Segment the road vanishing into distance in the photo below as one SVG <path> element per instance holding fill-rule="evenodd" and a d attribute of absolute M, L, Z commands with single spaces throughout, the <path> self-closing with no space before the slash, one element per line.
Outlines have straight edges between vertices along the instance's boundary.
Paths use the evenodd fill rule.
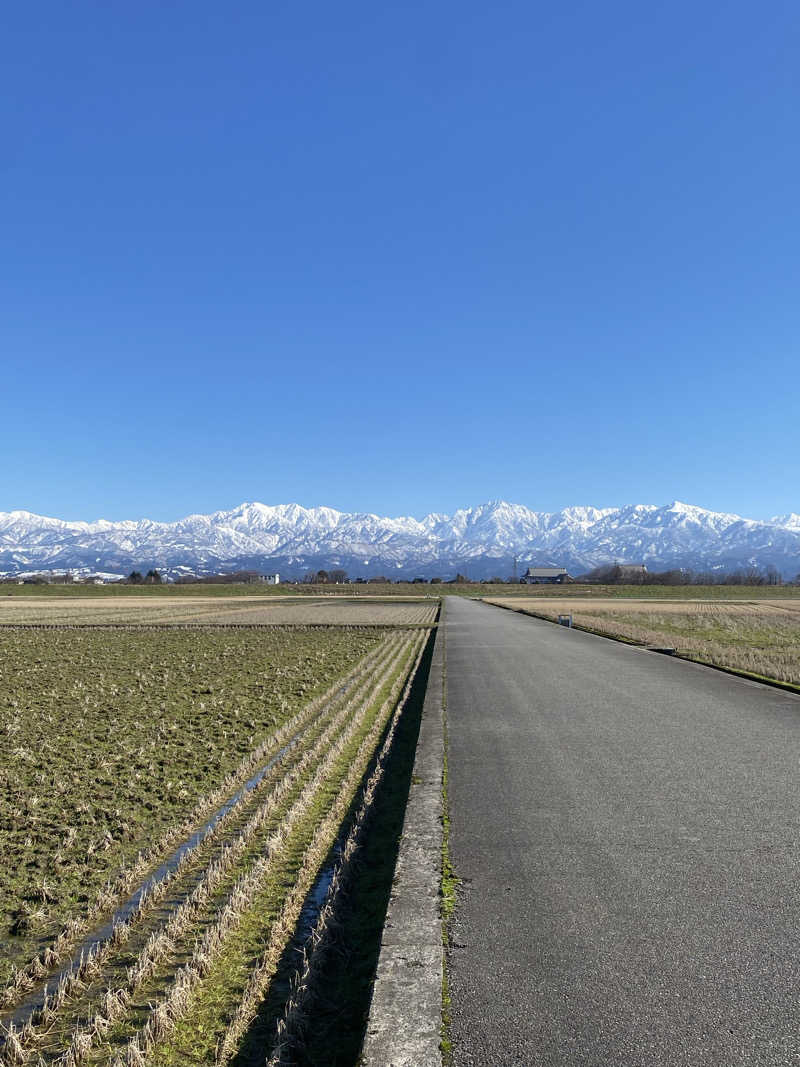
<path fill-rule="evenodd" d="M 459 597 L 446 600 L 446 652 L 451 852 L 463 884 L 454 922 L 449 965 L 455 1067 L 517 1064 L 597 1067 L 800 1064 L 800 698 L 729 675 Z"/>

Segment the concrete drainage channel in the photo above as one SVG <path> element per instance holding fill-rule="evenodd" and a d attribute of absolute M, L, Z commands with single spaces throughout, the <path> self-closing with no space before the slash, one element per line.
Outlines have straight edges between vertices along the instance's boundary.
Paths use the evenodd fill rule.
<path fill-rule="evenodd" d="M 361 1062 L 366 1067 L 442 1067 L 441 1050 L 443 955 L 440 895 L 443 826 L 442 783 L 444 751 L 443 702 L 444 643 L 441 614 L 432 656 L 409 795 L 392 890 L 385 922 Z"/>

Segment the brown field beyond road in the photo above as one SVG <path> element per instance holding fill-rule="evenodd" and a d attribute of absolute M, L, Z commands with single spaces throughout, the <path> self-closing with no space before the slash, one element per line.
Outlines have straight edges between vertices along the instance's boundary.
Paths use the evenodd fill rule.
<path fill-rule="evenodd" d="M 769 612 L 770 610 L 800 612 L 800 594 L 796 598 L 745 600 L 712 600 L 701 598 L 696 599 L 662 600 L 650 598 L 638 600 L 632 597 L 623 599 L 575 596 L 561 598 L 552 594 L 545 600 L 522 604 L 519 597 L 497 597 L 485 598 L 486 602 L 523 611 L 546 612 L 552 613 L 605 610 L 617 612 L 711 613 L 750 614 Z"/>
<path fill-rule="evenodd" d="M 520 612 L 556 621 L 559 615 L 571 615 L 575 625 L 598 633 L 648 646 L 670 647 L 684 657 L 794 685 L 800 685 L 800 597 L 793 599 L 724 600 L 688 599 L 664 601 L 659 600 L 564 598 L 551 597 L 533 602 L 511 597 L 487 598 L 486 602 Z"/>

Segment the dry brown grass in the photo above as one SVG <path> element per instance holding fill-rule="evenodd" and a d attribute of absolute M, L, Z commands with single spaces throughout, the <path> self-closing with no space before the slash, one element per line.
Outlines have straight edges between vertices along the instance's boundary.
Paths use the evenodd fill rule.
<path fill-rule="evenodd" d="M 519 598 L 487 598 L 487 602 L 538 614 L 573 613 L 589 611 L 634 614 L 642 613 L 675 614 L 702 614 L 745 615 L 766 614 L 778 616 L 787 612 L 800 618 L 800 596 L 796 600 L 770 599 L 747 601 L 728 601 L 696 600 L 666 601 L 599 598 L 551 597 L 545 602 L 521 602 Z"/>
<path fill-rule="evenodd" d="M 697 600 L 676 602 L 552 599 L 534 604 L 522 604 L 519 599 L 499 598 L 487 602 L 554 620 L 561 614 L 572 614 L 575 625 L 645 645 L 674 647 L 679 654 L 696 660 L 751 673 L 800 686 L 800 601 L 768 600 L 730 602 Z"/>

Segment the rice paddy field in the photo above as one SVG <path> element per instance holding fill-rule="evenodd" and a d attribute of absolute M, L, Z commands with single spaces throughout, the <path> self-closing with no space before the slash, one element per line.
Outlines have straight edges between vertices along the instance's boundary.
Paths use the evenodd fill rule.
<path fill-rule="evenodd" d="M 436 603 L 304 604 L 297 616 L 294 605 L 225 603 L 170 603 L 167 617 L 157 599 L 140 604 L 87 600 L 85 609 L 65 600 L 19 602 L 25 611 L 0 625 L 0 925 L 0 1064 L 157 1064 L 237 1062 L 245 1045 L 258 1062 L 284 1062 L 279 1025 L 253 1045 L 252 1028 L 277 979 L 286 984 L 285 958 L 301 924 L 323 919 L 354 849 L 436 615 Z"/>
<path fill-rule="evenodd" d="M 363 599 L 290 597 L 251 598 L 245 604 L 241 597 L 220 598 L 174 597 L 160 599 L 130 596 L 125 598 L 12 598 L 0 599 L 0 625 L 71 626 L 110 625 L 175 625 L 179 624 L 207 626 L 285 625 L 427 625 L 436 617 L 439 600 L 428 598 L 388 601 Z"/>
<path fill-rule="evenodd" d="M 674 647 L 677 654 L 694 660 L 745 672 L 800 687 L 800 598 L 763 598 L 735 601 L 688 599 L 666 601 L 564 597 L 551 597 L 522 602 L 519 598 L 488 598 L 487 602 L 556 621 L 559 614 L 571 614 L 575 625 L 647 646 Z"/>

